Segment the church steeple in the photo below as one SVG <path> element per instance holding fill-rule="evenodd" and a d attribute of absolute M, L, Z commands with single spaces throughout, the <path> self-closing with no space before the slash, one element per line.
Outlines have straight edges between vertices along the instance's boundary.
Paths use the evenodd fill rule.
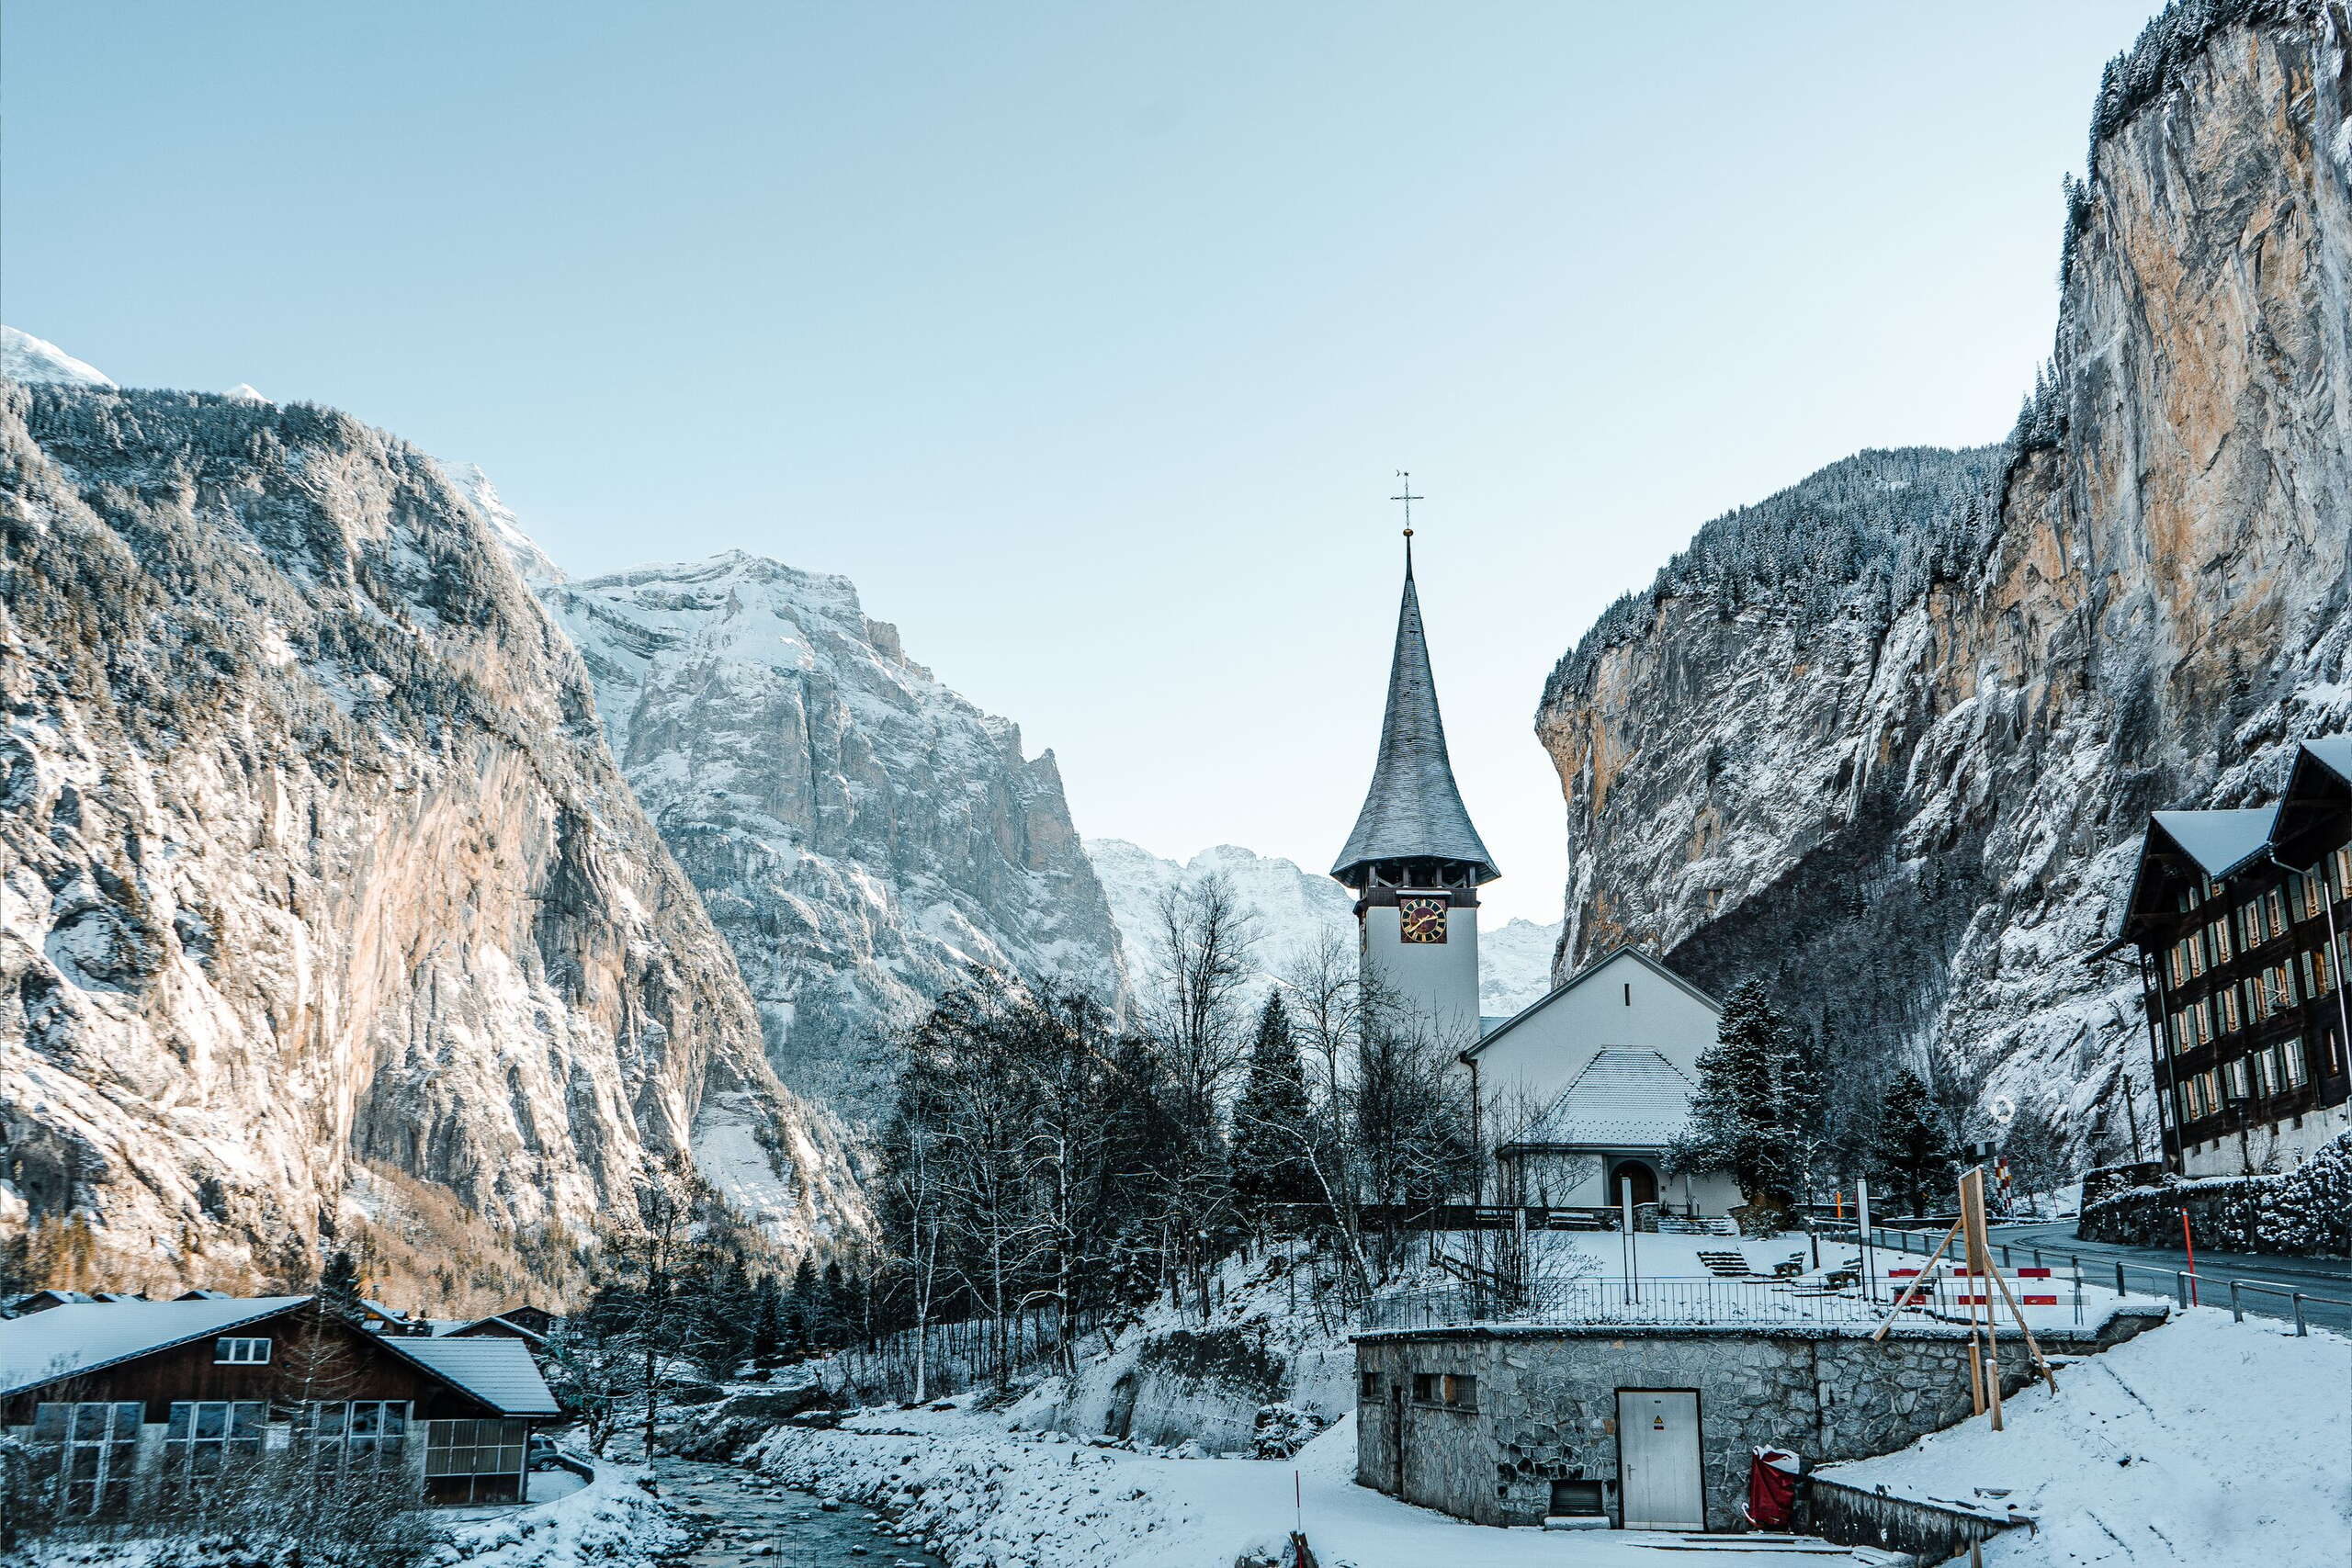
<path fill-rule="evenodd" d="M 1406 544 L 1406 570 L 1375 772 L 1358 819 L 1329 874 L 1360 891 L 1371 885 L 1475 887 L 1500 874 L 1472 824 L 1452 773 L 1414 580 L 1409 529 Z"/>

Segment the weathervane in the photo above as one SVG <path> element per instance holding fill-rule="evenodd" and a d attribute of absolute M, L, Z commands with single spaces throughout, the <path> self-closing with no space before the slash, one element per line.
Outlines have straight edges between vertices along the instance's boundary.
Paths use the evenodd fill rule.
<path fill-rule="evenodd" d="M 1404 503 L 1404 537 L 1409 540 L 1413 536 L 1410 515 L 1411 502 L 1427 498 L 1412 493 L 1409 470 L 1396 470 L 1396 475 L 1403 482 L 1401 488 L 1404 493 L 1389 498 Z"/>

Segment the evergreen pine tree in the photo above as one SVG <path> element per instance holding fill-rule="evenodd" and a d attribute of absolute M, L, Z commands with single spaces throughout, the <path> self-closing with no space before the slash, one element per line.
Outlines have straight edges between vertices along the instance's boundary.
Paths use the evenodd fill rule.
<path fill-rule="evenodd" d="M 786 1337 L 792 1349 L 806 1353 L 815 1348 L 815 1325 L 818 1313 L 818 1299 L 820 1289 L 817 1269 L 811 1257 L 804 1254 L 797 1265 L 786 1304 Z"/>
<path fill-rule="evenodd" d="M 1884 1092 L 1871 1145 L 1873 1161 L 1897 1203 L 1908 1205 L 1914 1217 L 1924 1215 L 1929 1200 L 1951 1179 L 1956 1156 L 1928 1085 L 1908 1067 L 1898 1069 Z"/>
<path fill-rule="evenodd" d="M 1231 1155 L 1234 1190 L 1244 1214 L 1255 1224 L 1266 1224 L 1273 1205 L 1312 1202 L 1319 1196 L 1319 1187 L 1305 1154 L 1314 1134 L 1313 1110 L 1303 1066 L 1283 998 L 1278 992 L 1270 995 L 1261 1014 L 1242 1091 L 1234 1108 Z"/>
<path fill-rule="evenodd" d="M 322 1304 L 346 1317 L 356 1317 L 360 1312 L 360 1276 L 355 1260 L 347 1249 L 337 1247 L 328 1258 L 322 1270 L 316 1293 Z"/>
<path fill-rule="evenodd" d="M 1762 981 L 1750 979 L 1735 987 L 1725 999 L 1716 1044 L 1702 1055 L 1688 1132 L 1671 1154 L 1672 1168 L 1684 1172 L 1722 1171 L 1731 1176 L 1752 1208 L 1784 1212 L 1804 1184 L 1821 1125 L 1822 1098 L 1812 1055 L 1805 1043 L 1774 1009 Z"/>
<path fill-rule="evenodd" d="M 773 1273 L 763 1273 L 754 1286 L 752 1300 L 750 1334 L 752 1359 L 763 1365 L 774 1359 L 782 1344 L 784 1334 L 782 1292 Z"/>

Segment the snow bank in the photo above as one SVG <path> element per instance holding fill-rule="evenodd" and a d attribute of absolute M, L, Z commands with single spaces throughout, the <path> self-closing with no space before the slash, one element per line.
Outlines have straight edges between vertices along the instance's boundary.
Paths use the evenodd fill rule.
<path fill-rule="evenodd" d="M 1824 1469 L 1828 1480 L 1975 1509 L 2011 1506 L 2038 1521 L 2038 1534 L 2017 1529 L 1987 1544 L 1988 1562 L 2115 1568 L 2161 1564 L 2261 1564 L 2263 1568 L 2343 1568 L 2352 1552 L 2352 1341 L 2317 1331 L 2306 1339 L 2213 1309 L 2196 1309 L 2114 1349 L 2060 1370 L 2058 1395 L 2036 1387 L 2007 1402 L 2004 1433 L 1979 1416 L 1889 1456 Z"/>
<path fill-rule="evenodd" d="M 862 1502 L 920 1534 L 956 1568 L 1231 1568 L 1238 1559 L 1271 1558 L 1289 1530 L 1301 1521 L 1325 1568 L 1660 1568 L 1660 1548 L 1687 1550 L 1680 1536 L 1637 1531 L 1578 1537 L 1471 1525 L 1353 1485 L 1355 1430 L 1351 1416 L 1304 1448 L 1291 1463 L 1163 1457 L 1093 1448 L 1058 1433 L 1034 1435 L 1007 1431 L 1002 1417 L 978 1412 L 868 1413 L 835 1431 L 782 1430 L 762 1442 L 746 1461 L 791 1487 Z M 1786 1564 L 1787 1550 L 1746 1551 L 1728 1540 L 1710 1559 L 1722 1568 Z M 1865 1555 L 1807 1555 L 1815 1568 L 1853 1568 Z"/>
<path fill-rule="evenodd" d="M 650 1472 L 641 1467 L 598 1463 L 593 1481 L 551 1501 L 458 1524 L 435 1559 L 445 1568 L 573 1568 L 591 1563 L 620 1568 L 653 1563 L 684 1550 L 691 1540 L 640 1483 Z"/>

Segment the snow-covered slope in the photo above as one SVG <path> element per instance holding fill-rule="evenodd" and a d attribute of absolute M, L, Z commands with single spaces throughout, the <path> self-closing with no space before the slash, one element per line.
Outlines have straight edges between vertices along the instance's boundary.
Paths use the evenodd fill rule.
<path fill-rule="evenodd" d="M 9 326 L 0 325 L 0 378 L 29 384 L 51 384 L 111 387 L 116 384 L 100 370 L 69 355 L 52 344 Z"/>
<path fill-rule="evenodd" d="M 757 1048 L 754 1010 L 726 946 L 621 778 L 604 742 L 586 675 L 471 510 L 426 457 L 334 411 L 197 394 L 0 382 L 0 1230 L 32 1229 L 35 1268 L 52 1283 L 232 1287 L 302 1274 L 324 1235 L 375 1252 L 372 1283 L 457 1310 L 573 1284 L 573 1242 L 594 1235 L 655 1168 L 684 1168 L 697 1143 L 731 1151 L 714 1174 L 741 1191 L 751 1149 L 772 1206 L 757 1217 L 787 1245 L 861 1218 L 832 1123 L 781 1089 Z"/>
<path fill-rule="evenodd" d="M 1188 862 L 1173 862 L 1121 839 L 1088 839 L 1084 846 L 1105 891 L 1121 936 L 1134 985 L 1146 986 L 1161 945 L 1157 910 L 1167 891 L 1216 875 L 1224 877 L 1256 921 L 1255 965 L 1268 981 L 1292 971 L 1327 942 L 1339 941 L 1351 964 L 1356 939 L 1351 895 L 1332 878 L 1307 872 L 1288 859 L 1261 855 L 1239 846 L 1221 845 L 1202 851 Z M 1546 992 L 1560 927 L 1516 919 L 1480 932 L 1481 1010 L 1489 1014 L 1514 1013 Z"/>
<path fill-rule="evenodd" d="M 578 581 L 542 581 L 538 594 L 588 665 L 602 721 L 625 773 L 728 939 L 755 998 L 771 1062 L 794 1087 L 826 1096 L 850 1113 L 876 1109 L 887 1064 L 878 1037 L 977 963 L 1028 976 L 1069 978 L 1110 997 L 1119 987 L 1118 933 L 1072 825 L 1052 752 L 1024 759 L 1018 726 L 982 712 L 906 656 L 894 627 L 867 618 L 849 581 L 733 551 L 701 562 L 653 566 Z"/>
<path fill-rule="evenodd" d="M 2258 805 L 2280 785 L 2294 739 L 2352 722 L 2352 113 L 2342 0 L 2175 6 L 2109 73 L 2096 113 L 2092 178 L 2069 202 L 2055 360 L 2007 448 L 1864 453 L 1706 527 L 1649 589 L 1611 609 L 1553 673 L 1537 718 L 1566 793 L 1570 851 L 1568 962 L 1640 938 L 1711 989 L 1761 975 L 1849 1061 L 1841 1084 L 1862 1088 L 1894 1057 L 1947 1050 L 1963 1088 L 2045 1108 L 2079 1149 L 2103 1157 L 2127 1149 L 2122 1075 L 2135 1086 L 2139 1125 L 2156 1126 L 2132 970 L 2082 960 L 2112 931 L 2147 810 L 2171 806 Z"/>

